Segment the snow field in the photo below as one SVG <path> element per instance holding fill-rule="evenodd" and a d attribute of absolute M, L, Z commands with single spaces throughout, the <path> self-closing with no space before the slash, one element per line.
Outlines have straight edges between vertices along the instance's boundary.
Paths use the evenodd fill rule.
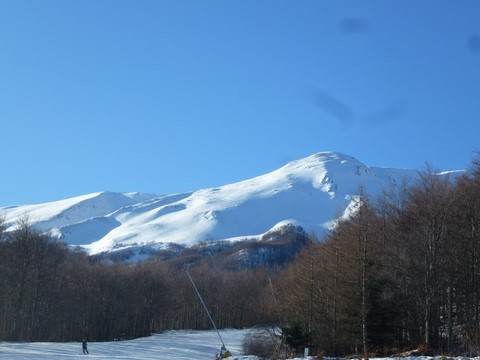
<path fill-rule="evenodd" d="M 148 337 L 125 341 L 103 342 L 92 342 L 87 345 L 90 353 L 87 358 L 102 360 L 104 359 L 141 360 L 204 360 L 215 359 L 215 354 L 219 352 L 221 343 L 215 330 L 201 331 L 178 330 L 180 331 L 170 331 Z M 30 360 L 71 359 L 86 358 L 82 353 L 82 342 L 54 343 L 40 342 L 34 343 L 12 342 L 0 342 L 0 360 Z M 230 329 L 226 330 L 219 330 L 226 347 L 233 355 L 229 360 L 258 360 L 257 356 L 241 355 L 243 337 L 251 330 L 247 329 L 239 330 Z M 435 357 L 425 356 L 405 357 L 373 358 L 369 360 L 391 360 L 395 359 L 408 360 L 442 360 L 447 358 L 440 356 Z M 447 359 L 454 360 L 463 360 L 467 359 L 480 360 L 480 357 L 473 358 L 455 357 Z M 312 360 L 316 358 L 312 356 L 295 358 L 289 360 Z M 335 360 L 337 359 L 325 357 L 324 360 Z"/>
<path fill-rule="evenodd" d="M 352 204 L 361 187 L 373 195 L 379 195 L 383 189 L 394 189 L 406 179 L 418 177 L 417 171 L 410 170 L 369 167 L 350 156 L 334 152 L 321 152 L 300 160 L 296 160 L 273 172 L 233 184 L 181 194 L 161 196 L 150 194 L 101 192 L 45 204 L 0 208 L 0 213 L 4 213 L 8 232 L 13 230 L 18 219 L 26 215 L 41 231 L 50 229 L 53 236 L 73 246 L 81 246 L 92 255 L 103 252 L 146 245 L 175 243 L 190 246 L 202 241 L 209 241 L 260 237 L 278 224 L 292 223 L 303 227 L 307 233 L 313 231 L 320 237 L 326 229 L 330 228 L 338 217 L 348 217 L 352 209 Z"/>
<path fill-rule="evenodd" d="M 216 332 L 212 331 L 172 331 L 132 340 L 108 342 L 88 342 L 89 358 L 93 359 L 170 360 L 206 360 L 215 358 L 215 354 L 220 351 L 221 343 Z M 30 360 L 65 359 L 73 359 L 84 357 L 81 342 L 51 343 L 0 342 L 0 359 L 5 360 L 21 359 Z M 219 330 L 222 338 L 228 350 L 234 355 L 241 353 L 242 342 L 245 334 L 248 330 Z M 244 360 L 253 360 L 257 357 L 234 356 L 233 359 Z"/>

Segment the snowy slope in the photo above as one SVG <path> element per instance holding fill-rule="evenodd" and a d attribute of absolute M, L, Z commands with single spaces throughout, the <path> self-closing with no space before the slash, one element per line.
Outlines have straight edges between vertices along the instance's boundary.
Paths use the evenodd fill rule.
<path fill-rule="evenodd" d="M 185 360 L 214 359 L 219 350 L 220 344 L 216 331 L 171 331 L 158 334 L 148 337 L 125 341 L 88 343 L 89 357 L 100 360 L 112 359 L 131 360 Z M 20 359 L 25 360 L 78 359 L 83 358 L 81 342 L 55 343 L 0 342 L 0 360 L 15 360 Z M 219 330 L 226 347 L 233 354 L 227 359 L 234 360 L 260 360 L 254 355 L 242 355 L 242 342 L 249 329 L 239 330 Z M 438 360 L 445 359 L 445 356 L 420 356 L 416 357 L 403 357 L 402 360 Z M 292 360 L 315 360 L 316 356 L 291 359 Z M 399 358 L 389 357 L 391 358 L 372 358 L 372 360 L 391 360 Z M 477 358 L 458 357 L 453 359 L 480 359 Z M 326 360 L 335 360 L 336 358 L 322 357 Z"/>
<path fill-rule="evenodd" d="M 204 189 L 189 193 L 162 196 L 136 193 L 97 193 L 51 203 L 3 208 L 9 230 L 14 229 L 16 220 L 25 215 L 42 230 L 50 229 L 53 235 L 73 245 L 82 245 L 92 254 L 135 246 L 156 244 L 160 247 L 169 243 L 192 245 L 202 241 L 233 239 L 260 236 L 276 226 L 291 223 L 302 226 L 307 232 L 314 231 L 320 236 L 339 216 L 347 216 L 360 188 L 373 195 L 378 194 L 384 189 L 393 190 L 406 179 L 412 179 L 418 176 L 417 171 L 371 167 L 365 165 L 351 156 L 333 152 L 322 152 L 290 163 L 275 171 L 252 179 L 211 189 Z"/>
<path fill-rule="evenodd" d="M 88 343 L 88 349 L 91 357 L 98 359 L 118 359 L 163 360 L 213 359 L 220 349 L 221 343 L 215 331 L 172 331 L 149 337 L 126 341 Z M 81 343 L 70 342 L 66 343 L 34 343 L 0 342 L 0 359 L 33 359 L 37 360 L 56 359 L 71 359 L 83 357 Z M 234 354 L 240 354 L 241 346 L 245 333 L 249 330 L 221 330 L 221 336 L 227 348 Z M 250 357 L 236 356 L 237 359 L 256 359 L 256 357 Z"/>

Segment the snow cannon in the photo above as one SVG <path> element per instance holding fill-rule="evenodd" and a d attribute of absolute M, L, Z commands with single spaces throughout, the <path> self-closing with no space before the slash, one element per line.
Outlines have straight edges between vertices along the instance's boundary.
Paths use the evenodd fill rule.
<path fill-rule="evenodd" d="M 232 355 L 229 350 L 226 349 L 224 345 L 221 347 L 220 354 L 218 355 L 216 355 L 216 359 L 225 359 L 232 356 Z"/>

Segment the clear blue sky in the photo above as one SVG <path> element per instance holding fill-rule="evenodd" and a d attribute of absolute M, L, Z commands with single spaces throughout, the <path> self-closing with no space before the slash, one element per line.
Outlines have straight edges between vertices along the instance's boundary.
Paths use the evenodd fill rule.
<path fill-rule="evenodd" d="M 133 191 L 168 194 L 227 184 L 270 172 L 290 161 L 321 151 L 339 151 L 355 157 L 367 165 L 421 169 L 427 161 L 442 170 L 467 168 L 480 143 L 480 1 L 454 0 L 341 1 L 301 0 L 0 0 L 0 205 L 28 204 L 57 200 L 98 191 Z"/>

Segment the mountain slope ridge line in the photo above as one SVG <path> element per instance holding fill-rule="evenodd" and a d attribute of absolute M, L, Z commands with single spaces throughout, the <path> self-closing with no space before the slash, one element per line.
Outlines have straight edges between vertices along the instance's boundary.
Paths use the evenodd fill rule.
<path fill-rule="evenodd" d="M 135 192 L 126 193 L 100 192 L 43 204 L 6 207 L 0 209 L 5 215 L 7 231 L 14 231 L 17 221 L 24 215 L 41 231 L 50 231 L 52 236 L 74 246 L 82 246 L 90 255 L 141 246 L 156 246 L 160 248 L 169 244 L 179 244 L 190 247 L 201 242 L 258 238 L 273 229 L 289 224 L 300 226 L 307 232 L 314 232 L 319 236 L 336 223 L 339 217 L 349 217 L 360 188 L 372 196 L 378 196 L 383 190 L 396 192 L 405 181 L 417 179 L 419 173 L 415 170 L 374 167 L 367 166 L 353 157 L 337 152 L 319 152 L 308 157 L 290 162 L 284 166 L 269 173 L 235 183 L 218 187 L 177 194 L 165 195 L 146 194 Z"/>

